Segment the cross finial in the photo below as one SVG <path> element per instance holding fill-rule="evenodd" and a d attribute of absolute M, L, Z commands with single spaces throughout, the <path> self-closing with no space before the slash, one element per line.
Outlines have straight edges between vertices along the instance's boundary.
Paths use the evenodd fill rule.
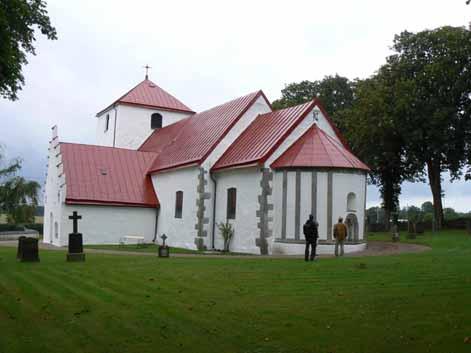
<path fill-rule="evenodd" d="M 146 66 L 142 67 L 146 69 L 146 73 L 145 78 L 147 81 L 148 77 L 148 70 L 152 68 L 150 66 L 146 64 Z"/>

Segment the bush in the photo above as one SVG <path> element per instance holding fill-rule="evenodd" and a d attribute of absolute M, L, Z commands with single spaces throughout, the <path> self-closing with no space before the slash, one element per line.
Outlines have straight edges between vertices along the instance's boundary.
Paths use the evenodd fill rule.
<path fill-rule="evenodd" d="M 23 231 L 24 229 L 24 227 L 18 225 L 10 224 L 0 224 L 0 232 L 17 231 Z"/>

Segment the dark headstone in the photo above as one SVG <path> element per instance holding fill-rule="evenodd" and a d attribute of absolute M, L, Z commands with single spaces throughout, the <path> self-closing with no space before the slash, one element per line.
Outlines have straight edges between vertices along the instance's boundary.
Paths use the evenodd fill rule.
<path fill-rule="evenodd" d="M 466 226 L 467 232 L 470 236 L 471 234 L 471 220 L 467 220 L 466 222 Z"/>
<path fill-rule="evenodd" d="M 18 239 L 17 257 L 18 260 L 20 260 L 22 256 L 22 252 L 23 244 L 24 239 L 26 239 L 26 236 L 20 236 Z"/>
<path fill-rule="evenodd" d="M 420 222 L 416 223 L 416 233 L 419 234 L 423 234 L 425 230 L 425 224 L 423 222 Z"/>
<path fill-rule="evenodd" d="M 38 238 L 25 237 L 24 238 L 19 244 L 21 244 L 21 249 L 19 249 L 19 258 L 21 262 L 39 262 L 39 260 Z"/>

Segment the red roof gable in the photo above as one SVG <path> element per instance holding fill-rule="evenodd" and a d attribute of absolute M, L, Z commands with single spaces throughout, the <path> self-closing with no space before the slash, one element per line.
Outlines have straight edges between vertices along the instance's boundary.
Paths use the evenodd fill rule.
<path fill-rule="evenodd" d="M 165 147 L 174 141 L 179 134 L 189 118 L 185 118 L 176 122 L 172 124 L 156 130 L 150 135 L 138 149 L 139 151 L 146 152 L 150 152 L 161 153 Z"/>
<path fill-rule="evenodd" d="M 147 175 L 147 171 L 157 154 L 117 148 L 67 143 L 59 143 L 66 183 L 66 203 L 73 204 L 103 204 L 127 206 L 157 207 L 159 203 L 153 188 L 150 176 Z"/>
<path fill-rule="evenodd" d="M 356 157 L 340 143 L 315 125 L 313 125 L 277 159 L 271 164 L 271 168 L 302 167 L 317 167 L 340 168 L 357 169 L 369 171 L 368 167 Z"/>
<path fill-rule="evenodd" d="M 306 115 L 315 105 L 315 101 L 311 101 L 300 105 L 264 114 L 258 116 L 225 152 L 211 169 L 215 170 L 238 166 L 247 165 L 264 162 L 279 145 L 303 119 Z"/>
<path fill-rule="evenodd" d="M 194 113 L 192 110 L 176 98 L 164 90 L 148 79 L 146 79 L 140 83 L 124 95 L 118 99 L 112 104 L 97 114 L 99 115 L 117 103 L 142 106 L 144 107 L 155 108 L 166 110 L 182 112 Z"/>
<path fill-rule="evenodd" d="M 193 115 L 185 120 L 176 128 L 169 129 L 170 127 L 155 131 L 139 150 L 146 150 L 151 151 L 161 150 L 149 171 L 154 172 L 185 166 L 202 163 L 206 158 L 234 125 L 256 100 L 261 96 L 268 102 L 262 91 L 257 91 L 200 113 Z"/>

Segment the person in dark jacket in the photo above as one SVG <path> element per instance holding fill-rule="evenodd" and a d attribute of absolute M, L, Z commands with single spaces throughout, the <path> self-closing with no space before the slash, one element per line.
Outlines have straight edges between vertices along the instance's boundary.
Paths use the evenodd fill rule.
<path fill-rule="evenodd" d="M 305 254 L 305 261 L 310 261 L 308 260 L 314 261 L 316 254 L 316 250 L 318 235 L 318 223 L 314 221 L 313 215 L 310 215 L 308 220 L 306 222 L 303 227 L 303 232 L 305 236 L 306 243 Z M 310 251 L 310 247 L 311 249 L 311 254 Z"/>

